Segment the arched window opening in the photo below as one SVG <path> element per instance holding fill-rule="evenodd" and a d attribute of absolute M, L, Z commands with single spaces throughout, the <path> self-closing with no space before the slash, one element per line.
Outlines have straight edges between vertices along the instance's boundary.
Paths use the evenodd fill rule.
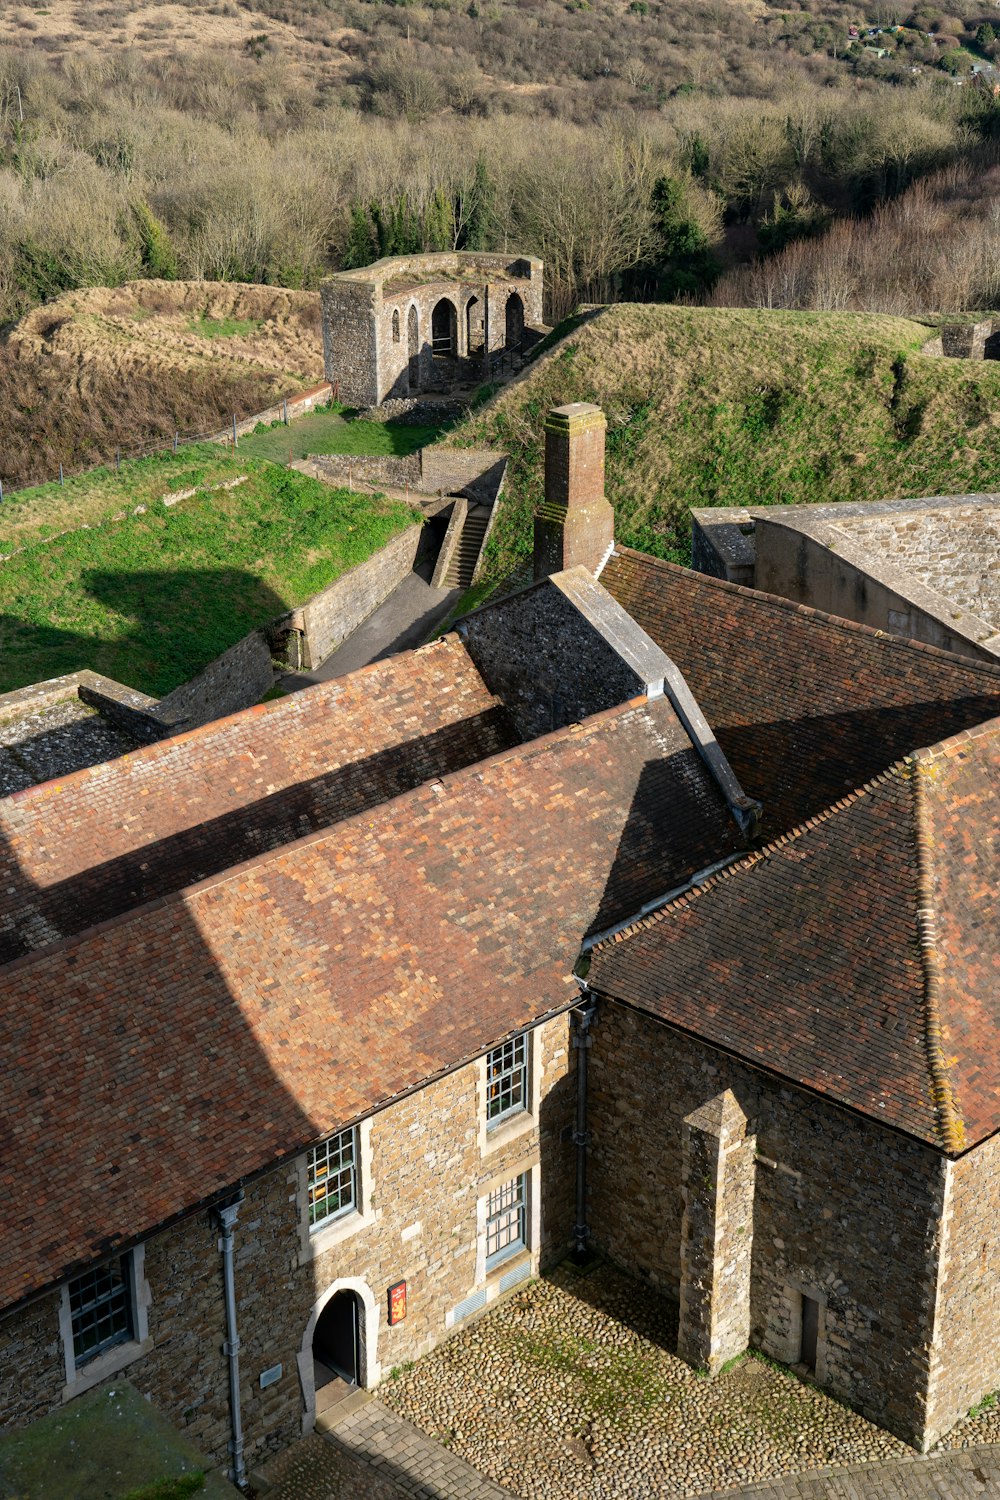
<path fill-rule="evenodd" d="M 398 310 L 394 310 L 392 316 L 392 339 L 394 343 L 399 343 L 401 340 L 400 315 Z"/>
<path fill-rule="evenodd" d="M 432 348 L 434 357 L 453 357 L 456 353 L 456 311 L 454 305 L 447 299 L 441 299 L 434 308 L 432 314 Z"/>

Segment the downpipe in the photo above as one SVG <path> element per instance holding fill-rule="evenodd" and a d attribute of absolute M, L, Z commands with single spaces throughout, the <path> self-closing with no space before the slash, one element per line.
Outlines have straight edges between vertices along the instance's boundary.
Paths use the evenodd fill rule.
<path fill-rule="evenodd" d="M 576 1122 L 573 1139 L 576 1150 L 576 1221 L 573 1232 L 574 1247 L 572 1256 L 579 1265 L 589 1260 L 590 1229 L 587 1220 L 587 1154 L 591 1139 L 588 1127 L 588 1088 L 589 1054 L 592 1042 L 591 1027 L 596 1022 L 597 1008 L 596 999 L 583 982 L 581 986 L 582 1007 L 572 1012 L 574 1022 L 573 1045 L 577 1052 L 577 1077 Z"/>
<path fill-rule="evenodd" d="M 249 1490 L 243 1455 L 243 1435 L 241 1413 L 239 1362 L 240 1343 L 237 1328 L 237 1314 L 234 1265 L 234 1231 L 244 1194 L 242 1188 L 233 1202 L 216 1207 L 214 1211 L 222 1232 L 219 1245 L 223 1260 L 226 1318 L 226 1337 L 223 1348 L 228 1360 L 231 1426 L 231 1437 L 228 1445 L 231 1456 L 231 1480 L 242 1493 Z"/>

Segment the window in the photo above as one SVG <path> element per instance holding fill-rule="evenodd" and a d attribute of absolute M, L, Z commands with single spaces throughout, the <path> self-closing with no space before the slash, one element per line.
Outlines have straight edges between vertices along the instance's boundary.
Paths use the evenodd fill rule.
<path fill-rule="evenodd" d="M 134 1322 L 131 1280 L 131 1257 L 127 1254 L 86 1273 L 68 1284 L 74 1360 L 77 1368 L 114 1345 L 134 1339 Z"/>
<path fill-rule="evenodd" d="M 308 1213 L 310 1229 L 317 1228 L 358 1208 L 357 1177 L 357 1133 L 353 1127 L 337 1134 L 321 1145 L 310 1150 L 308 1157 Z"/>
<path fill-rule="evenodd" d="M 400 315 L 398 310 L 394 310 L 392 316 L 392 339 L 394 343 L 400 343 Z"/>
<path fill-rule="evenodd" d="M 525 1036 L 520 1036 L 492 1050 L 487 1057 L 486 1111 L 488 1125 L 492 1125 L 509 1116 L 528 1109 L 528 1081 L 527 1040 Z"/>
<path fill-rule="evenodd" d="M 500 1187 L 488 1196 L 486 1223 L 486 1266 L 488 1270 L 517 1251 L 527 1247 L 527 1175 L 526 1171 Z"/>

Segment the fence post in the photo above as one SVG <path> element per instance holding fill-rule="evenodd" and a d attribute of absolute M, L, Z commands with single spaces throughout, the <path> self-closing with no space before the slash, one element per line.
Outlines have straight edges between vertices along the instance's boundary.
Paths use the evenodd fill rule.
<path fill-rule="evenodd" d="M 63 465 L 64 464 L 60 463 L 59 470 L 59 479 L 60 485 L 64 485 L 64 476 Z"/>
<path fill-rule="evenodd" d="M 3 501 L 3 485 L 1 480 L 0 483 L 0 503 L 4 502 Z"/>
<path fill-rule="evenodd" d="M 237 445 L 237 420 L 234 412 L 232 420 L 233 426 L 233 451 L 235 455 Z"/>
<path fill-rule="evenodd" d="M 116 451 L 116 470 L 120 471 L 121 463 L 121 450 L 119 446 Z"/>
<path fill-rule="evenodd" d="M 353 483 L 352 466 L 353 465 L 349 464 L 349 482 L 348 487 L 350 492 L 353 492 Z"/>
<path fill-rule="evenodd" d="M 284 410 L 284 423 L 287 427 L 289 425 L 288 404 L 287 398 L 284 398 L 283 404 Z"/>
<path fill-rule="evenodd" d="M 177 454 L 178 446 L 179 434 L 175 431 L 173 443 L 173 452 Z"/>

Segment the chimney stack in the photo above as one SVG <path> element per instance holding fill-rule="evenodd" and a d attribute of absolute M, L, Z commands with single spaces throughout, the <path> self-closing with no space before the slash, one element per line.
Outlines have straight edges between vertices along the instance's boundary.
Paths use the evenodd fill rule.
<path fill-rule="evenodd" d="M 534 576 L 537 580 L 580 564 L 595 574 L 606 558 L 614 542 L 614 513 L 604 494 L 604 466 L 606 421 L 600 406 L 578 402 L 551 409 L 545 423 L 545 501 L 536 513 L 534 525 Z"/>

